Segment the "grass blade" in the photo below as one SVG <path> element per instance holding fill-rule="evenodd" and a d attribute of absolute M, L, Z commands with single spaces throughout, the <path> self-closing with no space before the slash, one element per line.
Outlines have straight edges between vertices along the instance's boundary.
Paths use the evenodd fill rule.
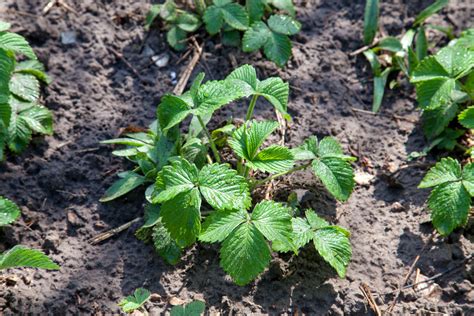
<path fill-rule="evenodd" d="M 372 43 L 375 37 L 378 28 L 379 6 L 379 0 L 367 0 L 366 3 L 364 17 L 364 42 L 367 46 Z"/>

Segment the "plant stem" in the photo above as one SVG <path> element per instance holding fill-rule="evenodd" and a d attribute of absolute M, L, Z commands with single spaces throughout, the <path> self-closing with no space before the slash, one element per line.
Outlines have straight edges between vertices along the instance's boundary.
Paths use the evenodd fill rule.
<path fill-rule="evenodd" d="M 260 180 L 254 182 L 253 185 L 254 188 L 263 184 L 267 182 L 275 179 L 284 175 L 292 173 L 296 171 L 302 170 L 305 169 L 311 165 L 311 161 L 307 163 L 293 168 L 283 172 L 272 175 L 264 179 Z"/>
<path fill-rule="evenodd" d="M 246 116 L 246 121 L 248 121 L 252 118 L 254 109 L 259 95 L 258 94 L 254 94 L 249 105 L 249 107 Z"/>
<path fill-rule="evenodd" d="M 199 122 L 203 130 L 206 134 L 210 144 L 210 146 L 214 156 L 217 163 L 220 163 L 221 161 L 220 157 L 214 142 L 210 133 L 200 116 L 197 116 Z"/>

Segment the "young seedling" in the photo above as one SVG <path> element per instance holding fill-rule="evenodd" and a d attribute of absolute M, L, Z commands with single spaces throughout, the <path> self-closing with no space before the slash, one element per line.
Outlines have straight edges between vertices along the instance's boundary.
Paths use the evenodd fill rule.
<path fill-rule="evenodd" d="M 236 69 L 224 80 L 203 82 L 204 74 L 198 75 L 187 92 L 180 96 L 172 95 L 163 96 L 157 110 L 158 118 L 148 133 L 132 134 L 125 138 L 106 142 L 127 145 L 126 149 L 113 152 L 136 162 L 138 166 L 133 171 L 120 174 L 121 178 L 108 190 L 102 201 L 111 200 L 146 182 L 150 183 L 145 194 L 149 204 L 145 213 L 145 224 L 137 232 L 137 237 L 154 245 L 156 250 L 168 263 L 175 264 L 180 258 L 181 250 L 192 245 L 197 241 L 215 243 L 221 243 L 221 266 L 238 285 L 248 284 L 266 269 L 270 262 L 272 250 L 284 252 L 291 251 L 296 254 L 303 245 L 312 240 L 318 252 L 344 278 L 351 255 L 351 249 L 348 232 L 342 228 L 331 225 L 310 210 L 306 211 L 306 219 L 294 218 L 294 209 L 283 203 L 268 200 L 253 201 L 255 189 L 273 179 L 301 170 L 311 168 L 314 174 L 337 200 L 347 201 L 354 187 L 354 175 L 350 163 L 355 158 L 344 155 L 340 145 L 334 138 L 326 137 L 319 141 L 316 137 L 310 137 L 300 146 L 292 149 L 279 145 L 264 146 L 280 124 L 273 121 L 257 121 L 252 118 L 258 98 L 263 97 L 284 117 L 291 119 L 287 111 L 289 86 L 279 78 L 258 79 L 254 68 L 247 64 Z M 250 102 L 244 122 L 241 126 L 227 125 L 214 131 L 209 131 L 206 126 L 215 111 L 228 104 L 249 96 Z M 181 134 L 179 126 L 189 115 L 191 119 L 187 134 Z M 221 156 L 222 147 L 232 149 L 232 156 Z"/>
<path fill-rule="evenodd" d="M 370 46 L 363 52 L 371 67 L 374 76 L 372 112 L 378 112 L 382 102 L 387 81 L 390 74 L 394 72 L 401 72 L 409 79 L 413 71 L 417 66 L 428 54 L 428 42 L 427 42 L 424 23 L 426 19 L 443 8 L 448 4 L 448 0 L 438 0 L 418 14 L 411 28 L 399 39 L 392 36 L 388 36 L 376 41 L 375 39 L 378 27 L 379 1 L 373 0 L 366 0 L 364 23 L 364 43 Z M 396 80 L 390 82 L 390 88 L 394 88 L 397 84 Z"/>
<path fill-rule="evenodd" d="M 139 288 L 135 290 L 133 295 L 128 296 L 121 300 L 118 305 L 120 306 L 123 312 L 128 313 L 132 313 L 135 311 L 142 311 L 147 315 L 148 315 L 147 311 L 143 307 L 146 302 L 150 299 L 151 295 L 150 291 L 146 289 L 142 288 Z"/>
<path fill-rule="evenodd" d="M 0 254 L 0 270 L 14 268 L 26 267 L 33 268 L 39 268 L 49 270 L 58 270 L 59 266 L 56 264 L 42 252 L 37 250 L 27 248 L 23 246 L 18 245 L 5 252 Z M 5 198 L 0 196 L 0 227 L 11 224 L 19 218 L 20 214 L 20 210 L 16 204 Z"/>
<path fill-rule="evenodd" d="M 468 216 L 474 194 L 474 164 L 470 163 L 466 165 L 462 168 L 459 162 L 451 158 L 444 158 L 430 169 L 420 184 L 418 188 L 433 188 L 428 200 L 428 206 L 431 211 L 431 218 L 434 226 L 441 235 L 446 236 L 450 234 L 453 230 L 466 224 L 468 219 Z"/>
<path fill-rule="evenodd" d="M 0 161 L 4 159 L 5 154 L 4 151 L 6 144 L 13 153 L 19 153 L 25 149 L 31 139 L 33 133 L 45 134 L 48 135 L 52 134 L 52 115 L 50 111 L 38 103 L 40 94 L 40 82 L 49 83 L 49 79 L 45 73 L 43 65 L 38 61 L 36 56 L 29 44 L 23 37 L 17 34 L 9 32 L 10 24 L 0 21 Z M 17 62 L 17 55 L 25 56 L 25 60 Z"/>
<path fill-rule="evenodd" d="M 157 18 L 163 19 L 165 29 L 167 29 L 167 40 L 170 46 L 178 51 L 186 48 L 186 42 L 189 33 L 197 32 L 203 23 L 208 34 L 212 36 L 220 35 L 223 45 L 242 47 L 243 52 L 253 52 L 262 49 L 266 57 L 281 67 L 285 65 L 291 56 L 291 42 L 288 36 L 294 35 L 299 32 L 301 25 L 295 18 L 295 10 L 291 0 L 245 0 L 245 6 L 231 0 L 216 0 L 210 1 L 194 0 L 194 13 L 178 8 L 174 0 L 167 0 L 164 4 L 152 5 L 146 19 L 145 27 L 149 28 Z"/>

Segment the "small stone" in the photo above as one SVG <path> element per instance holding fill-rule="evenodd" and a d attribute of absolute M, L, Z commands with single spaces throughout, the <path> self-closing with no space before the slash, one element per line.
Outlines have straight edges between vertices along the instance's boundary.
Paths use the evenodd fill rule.
<path fill-rule="evenodd" d="M 151 57 L 152 60 L 158 68 L 162 68 L 167 66 L 170 59 L 170 56 L 166 53 L 158 55 L 156 55 Z"/>
<path fill-rule="evenodd" d="M 31 278 L 30 278 L 26 276 L 22 276 L 22 279 L 25 285 L 29 285 L 31 282 Z"/>
<path fill-rule="evenodd" d="M 406 211 L 406 209 L 402 204 L 398 202 L 394 202 L 391 206 L 391 212 L 397 212 L 395 213 Z"/>
<path fill-rule="evenodd" d="M 173 306 L 182 305 L 186 302 L 185 301 L 177 297 L 171 297 L 169 301 L 169 304 Z"/>
<path fill-rule="evenodd" d="M 163 299 L 162 298 L 158 293 L 152 293 L 150 296 L 150 301 L 154 303 L 159 302 Z"/>
<path fill-rule="evenodd" d="M 72 211 L 68 211 L 67 215 L 67 219 L 68 223 L 72 225 L 73 226 L 84 226 L 84 225 L 80 220 L 79 218 L 74 211 L 70 210 Z"/>
<path fill-rule="evenodd" d="M 77 39 L 77 36 L 75 31 L 65 31 L 67 32 L 62 32 L 60 36 L 61 36 L 61 43 L 65 45 L 68 45 L 75 44 Z"/>
<path fill-rule="evenodd" d="M 169 75 L 171 80 L 175 80 L 176 78 L 176 72 L 172 71 L 171 71 Z"/>
<path fill-rule="evenodd" d="M 138 310 L 134 310 L 131 314 L 133 316 L 143 316 L 146 315 L 142 312 Z"/>
<path fill-rule="evenodd" d="M 146 44 L 143 50 L 142 54 L 147 57 L 151 57 L 151 56 L 155 55 L 155 52 L 147 45 Z"/>
<path fill-rule="evenodd" d="M 202 301 L 205 302 L 204 295 L 201 293 L 196 293 L 193 297 L 194 300 Z"/>
<path fill-rule="evenodd" d="M 354 179 L 357 184 L 364 186 L 369 186 L 375 176 L 361 171 L 356 171 L 355 174 Z"/>

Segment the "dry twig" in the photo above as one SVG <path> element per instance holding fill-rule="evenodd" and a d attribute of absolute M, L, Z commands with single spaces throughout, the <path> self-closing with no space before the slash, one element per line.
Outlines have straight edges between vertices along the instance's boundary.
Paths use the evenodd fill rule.
<path fill-rule="evenodd" d="M 96 245 L 101 242 L 106 240 L 124 231 L 133 225 L 133 224 L 142 220 L 142 217 L 138 217 L 129 222 L 122 225 L 118 227 L 100 234 L 92 238 L 88 241 L 91 245 Z"/>
<path fill-rule="evenodd" d="M 192 38 L 193 44 L 195 47 L 195 51 L 193 56 L 190 62 L 184 71 L 182 72 L 179 80 L 173 91 L 173 94 L 177 95 L 181 95 L 183 92 L 196 65 L 199 61 L 202 54 L 203 48 L 204 43 L 200 46 L 199 46 L 194 38 Z"/>
<path fill-rule="evenodd" d="M 361 283 L 359 287 L 364 297 L 367 301 L 370 307 L 374 312 L 377 316 L 382 316 L 382 315 L 381 311 L 372 295 L 372 293 L 368 285 L 364 283 Z"/>

